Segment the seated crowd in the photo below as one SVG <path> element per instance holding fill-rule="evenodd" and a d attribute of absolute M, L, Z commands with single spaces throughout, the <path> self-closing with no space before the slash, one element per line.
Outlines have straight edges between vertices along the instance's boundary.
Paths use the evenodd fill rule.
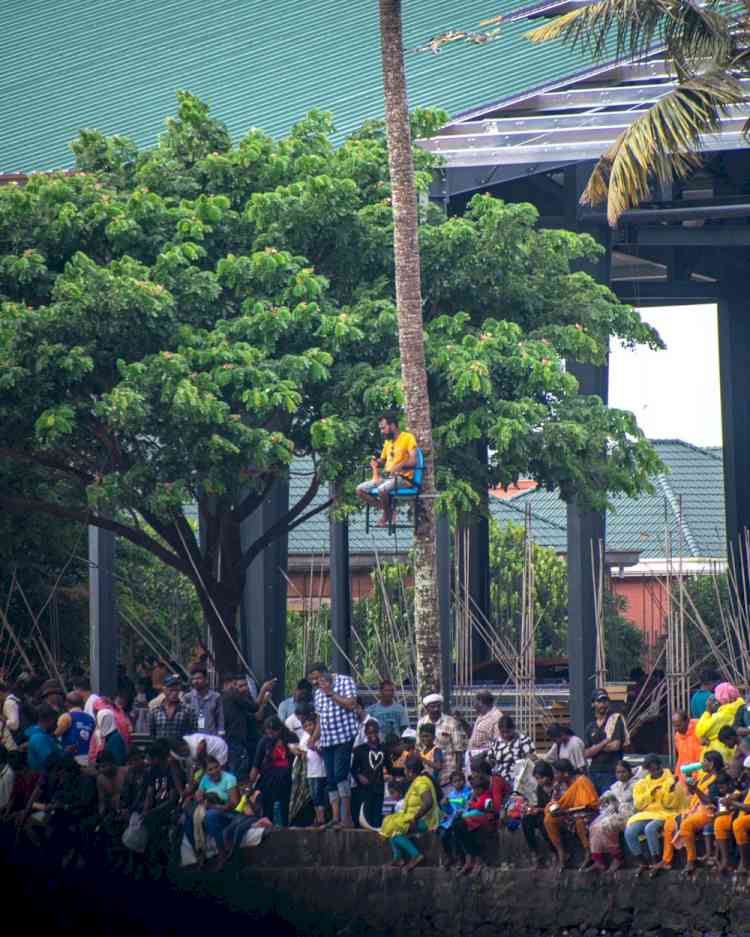
<path fill-rule="evenodd" d="M 550 749 L 542 755 L 485 690 L 477 694 L 474 727 L 443 711 L 443 697 L 432 693 L 422 700 L 423 714 L 413 729 L 390 681 L 382 681 L 376 703 L 365 708 L 352 678 L 316 663 L 274 715 L 270 701 L 273 680 L 256 689 L 245 675 L 224 678 L 222 693 L 210 689 L 204 666 L 192 667 L 188 691 L 179 675 L 162 672 L 133 686 L 127 679 L 113 698 L 94 694 L 85 678 L 75 679 L 67 696 L 56 681 L 19 680 L 15 686 L 0 685 L 0 829 L 31 848 L 41 846 L 54 864 L 101 863 L 158 874 L 173 857 L 201 863 L 215 855 L 221 868 L 240 846 L 257 845 L 270 830 L 292 826 L 372 831 L 389 842 L 393 864 L 410 870 L 424 860 L 418 833 L 437 833 L 445 866 L 469 875 L 482 867 L 483 839 L 501 826 L 521 833 L 535 864 L 543 864 L 549 852 L 562 869 L 576 840 L 588 869 L 617 871 L 630 855 L 640 873 L 660 874 L 682 853 L 686 875 L 701 861 L 727 872 L 739 858 L 738 872 L 750 872 L 750 709 L 734 686 L 708 675 L 692 699 L 691 712 L 674 714 L 676 763 L 671 771 L 660 754 L 628 760 L 629 735 L 624 716 L 614 711 L 604 690 L 593 694 L 594 717 L 581 740 L 566 726 L 549 727 Z"/>

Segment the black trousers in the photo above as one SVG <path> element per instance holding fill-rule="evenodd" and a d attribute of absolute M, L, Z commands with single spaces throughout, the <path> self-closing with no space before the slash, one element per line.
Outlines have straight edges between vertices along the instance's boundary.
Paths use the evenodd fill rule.
<path fill-rule="evenodd" d="M 548 839 L 544 826 L 544 813 L 523 816 L 521 822 L 521 827 L 527 844 L 530 850 L 534 852 L 538 851 L 540 846 L 538 838 L 540 834 L 545 841 Z"/>
<path fill-rule="evenodd" d="M 355 824 L 359 825 L 360 810 L 363 804 L 366 820 L 372 826 L 376 828 L 381 827 L 383 816 L 384 788 L 358 785 L 352 788 L 352 816 Z"/>
<path fill-rule="evenodd" d="M 476 833 L 469 830 L 461 818 L 457 818 L 448 829 L 441 829 L 440 833 L 442 845 L 449 856 L 453 858 L 463 856 L 476 857 L 480 851 L 480 844 Z"/>
<path fill-rule="evenodd" d="M 273 808 L 276 801 L 280 804 L 282 823 L 285 827 L 289 825 L 289 816 L 292 785 L 291 773 L 269 773 L 266 777 L 262 777 L 260 786 L 263 815 L 270 820 L 274 822 Z"/>

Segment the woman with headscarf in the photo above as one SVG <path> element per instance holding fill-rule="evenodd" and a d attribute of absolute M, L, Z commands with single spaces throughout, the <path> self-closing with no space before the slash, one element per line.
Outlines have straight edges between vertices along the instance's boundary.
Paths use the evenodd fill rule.
<path fill-rule="evenodd" d="M 127 758 L 127 746 L 117 726 L 113 710 L 106 709 L 99 709 L 96 715 L 96 729 L 92 736 L 91 745 L 89 751 L 89 764 L 96 765 L 99 754 L 103 751 L 109 752 L 118 767 L 125 766 Z"/>
<path fill-rule="evenodd" d="M 744 706 L 744 701 L 735 686 L 728 682 L 724 682 L 717 685 L 712 696 L 707 701 L 706 710 L 697 722 L 695 733 L 703 744 L 702 754 L 716 749 L 719 733 L 724 726 L 733 726 L 738 712 Z"/>
<path fill-rule="evenodd" d="M 403 810 L 386 817 L 380 830 L 380 835 L 389 840 L 393 855 L 392 865 L 410 871 L 423 860 L 424 856 L 410 838 L 411 834 L 437 830 L 440 819 L 438 794 L 434 783 L 420 756 L 415 753 L 408 758 L 405 765 L 406 778 L 410 785 L 405 798 Z"/>

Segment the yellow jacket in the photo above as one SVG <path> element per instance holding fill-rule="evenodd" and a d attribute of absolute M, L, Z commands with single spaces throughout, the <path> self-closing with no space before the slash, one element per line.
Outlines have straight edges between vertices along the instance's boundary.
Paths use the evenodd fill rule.
<path fill-rule="evenodd" d="M 704 742 L 703 754 L 710 750 L 718 750 L 715 745 L 720 731 L 724 726 L 734 725 L 737 712 L 746 703 L 741 697 L 733 702 L 724 704 L 714 713 L 704 712 L 700 718 L 695 728 L 695 735 Z"/>
<path fill-rule="evenodd" d="M 636 813 L 628 819 L 628 825 L 641 820 L 665 820 L 678 814 L 687 800 L 684 787 L 678 784 L 673 791 L 669 791 L 675 778 L 669 769 L 665 769 L 659 778 L 655 779 L 648 775 L 637 782 L 634 788 L 633 794 Z"/>

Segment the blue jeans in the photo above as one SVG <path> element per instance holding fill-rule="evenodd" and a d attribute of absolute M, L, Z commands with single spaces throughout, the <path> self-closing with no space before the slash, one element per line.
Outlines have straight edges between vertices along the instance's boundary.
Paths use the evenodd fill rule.
<path fill-rule="evenodd" d="M 661 851 L 659 835 L 664 825 L 664 820 L 640 820 L 626 825 L 624 836 L 629 850 L 635 857 L 643 854 L 643 848 L 639 838 L 645 834 L 649 852 L 653 858 L 660 857 Z"/>
<path fill-rule="evenodd" d="M 307 778 L 308 787 L 313 807 L 324 807 L 327 805 L 326 790 L 326 778 L 320 777 Z"/>
<path fill-rule="evenodd" d="M 213 838 L 218 849 L 221 849 L 223 845 L 223 835 L 224 831 L 232 822 L 236 815 L 234 812 L 227 812 L 211 809 L 209 808 L 206 812 L 205 818 L 203 822 L 204 829 L 207 837 Z M 192 813 L 186 813 L 184 820 L 184 831 L 191 845 L 195 848 L 193 817 Z"/>
<path fill-rule="evenodd" d="M 321 748 L 321 754 L 324 760 L 326 770 L 329 801 L 336 802 L 340 797 L 347 798 L 351 797 L 350 775 L 353 740 L 347 742 Z"/>

